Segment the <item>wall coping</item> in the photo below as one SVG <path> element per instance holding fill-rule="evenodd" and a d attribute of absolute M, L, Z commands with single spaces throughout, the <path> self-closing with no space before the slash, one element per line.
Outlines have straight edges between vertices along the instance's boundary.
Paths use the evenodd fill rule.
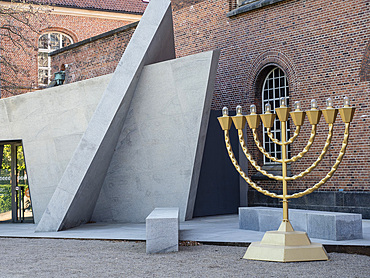
<path fill-rule="evenodd" d="M 137 26 L 139 22 L 139 21 L 132 23 L 109 31 L 95 36 L 89 38 L 70 45 L 56 50 L 49 53 L 48 56 L 54 56 L 63 52 L 76 48 L 81 46 L 98 40 L 104 38 L 114 35 L 114 34 L 122 32 L 128 30 Z"/>
<path fill-rule="evenodd" d="M 230 17 L 235 16 L 239 14 L 247 12 L 264 7 L 270 5 L 285 1 L 287 0 L 258 0 L 254 1 L 248 0 L 246 0 L 242 2 L 241 6 L 227 13 L 227 16 Z"/>

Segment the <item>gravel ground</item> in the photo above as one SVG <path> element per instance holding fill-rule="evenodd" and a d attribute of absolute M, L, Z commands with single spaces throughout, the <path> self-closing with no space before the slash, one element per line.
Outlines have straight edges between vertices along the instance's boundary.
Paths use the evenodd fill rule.
<path fill-rule="evenodd" d="M 6 238 L 0 238 L 0 277 L 115 277 L 263 277 L 370 277 L 370 257 L 366 256 L 350 254 L 329 253 L 330 261 L 326 261 L 291 263 L 279 263 L 242 260 L 246 247 L 216 246 L 207 245 L 191 246 L 180 246 L 180 252 L 174 253 L 149 255 L 145 254 L 145 242 L 137 242 L 108 241 L 92 240 L 82 240 Z"/>

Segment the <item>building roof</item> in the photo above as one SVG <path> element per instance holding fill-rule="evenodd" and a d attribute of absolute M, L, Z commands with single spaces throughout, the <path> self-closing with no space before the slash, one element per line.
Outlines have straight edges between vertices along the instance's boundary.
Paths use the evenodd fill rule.
<path fill-rule="evenodd" d="M 31 3 L 43 4 L 47 4 L 52 6 L 56 6 L 63 7 L 84 9 L 117 12 L 140 14 L 144 12 L 146 7 L 148 3 L 141 0 L 31 0 L 25 1 Z"/>

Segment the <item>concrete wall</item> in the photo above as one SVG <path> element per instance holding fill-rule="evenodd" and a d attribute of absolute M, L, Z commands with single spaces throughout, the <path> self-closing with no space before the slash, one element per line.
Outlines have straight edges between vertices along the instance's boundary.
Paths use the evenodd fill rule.
<path fill-rule="evenodd" d="M 132 101 L 105 180 L 92 219 L 93 221 L 138 222 L 144 222 L 146 218 L 155 207 L 180 207 L 180 220 L 192 218 L 209 116 L 214 80 L 216 72 L 218 59 L 218 52 L 208 52 L 147 66 L 143 70 Z"/>
<path fill-rule="evenodd" d="M 90 220 L 92 214 L 111 160 L 114 152 L 114 148 L 116 144 L 128 111 L 139 77 L 144 66 L 150 64 L 175 58 L 170 0 L 156 0 L 149 4 L 118 65 L 109 84 L 104 91 L 104 95 L 98 105 L 81 140 L 56 189 L 43 216 L 38 225 L 36 231 L 56 231 L 77 226 Z"/>
<path fill-rule="evenodd" d="M 107 75 L 101 77 L 43 90 L 0 100 L 0 141 L 17 140 L 22 140 L 26 163 L 35 223 L 38 223 L 52 196 L 62 175 L 74 152 L 103 93 L 112 75 Z"/>

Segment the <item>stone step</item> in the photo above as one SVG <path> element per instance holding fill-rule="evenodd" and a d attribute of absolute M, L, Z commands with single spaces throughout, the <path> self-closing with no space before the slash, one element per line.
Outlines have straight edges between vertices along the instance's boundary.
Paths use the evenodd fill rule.
<path fill-rule="evenodd" d="M 362 231 L 362 214 L 318 211 L 294 209 L 289 209 L 289 219 L 295 231 L 302 231 L 307 232 L 308 236 L 311 238 L 325 239 L 337 241 L 342 240 L 359 239 L 363 238 Z M 272 231 L 278 229 L 282 219 L 282 209 L 278 208 L 264 207 L 239 207 L 239 229 L 261 231 Z"/>

